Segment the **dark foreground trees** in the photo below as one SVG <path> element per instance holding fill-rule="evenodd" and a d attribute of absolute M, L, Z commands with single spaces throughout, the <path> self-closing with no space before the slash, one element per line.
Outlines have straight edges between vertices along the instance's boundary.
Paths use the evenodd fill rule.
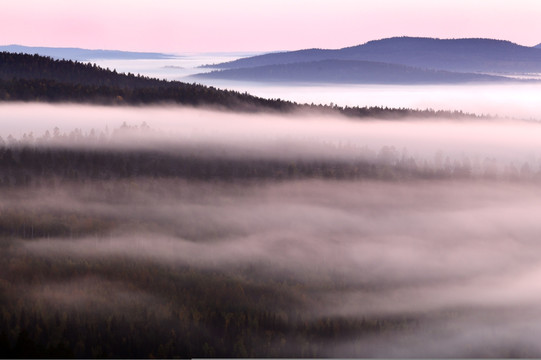
<path fill-rule="evenodd" d="M 0 101 L 25 101 L 86 103 L 116 105 L 177 104 L 193 106 L 208 106 L 237 111 L 259 112 L 264 111 L 282 112 L 309 111 L 320 113 L 339 113 L 356 118 L 372 117 L 394 119 L 415 115 L 422 118 L 438 117 L 455 118 L 475 118 L 475 116 L 457 111 L 445 111 L 401 109 L 378 107 L 341 107 L 330 105 L 299 104 L 279 99 L 266 99 L 235 91 L 223 90 L 197 84 L 190 84 L 177 81 L 166 81 L 138 75 L 118 73 L 89 63 L 85 64 L 66 60 L 57 60 L 37 55 L 17 54 L 0 52 Z"/>

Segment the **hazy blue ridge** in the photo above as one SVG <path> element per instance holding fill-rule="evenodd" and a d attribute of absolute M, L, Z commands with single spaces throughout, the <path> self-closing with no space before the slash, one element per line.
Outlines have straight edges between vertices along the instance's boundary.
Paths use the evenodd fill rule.
<path fill-rule="evenodd" d="M 214 65 L 210 67 L 221 69 L 230 69 L 325 60 L 356 60 L 381 62 L 405 65 L 421 68 L 465 72 L 496 73 L 508 73 L 541 72 L 541 49 L 537 47 L 526 47 L 508 41 L 489 39 L 446 39 L 403 37 L 395 37 L 386 39 L 371 41 L 361 45 L 332 50 L 318 49 L 312 49 L 266 54 Z"/>
<path fill-rule="evenodd" d="M 2 51 L 14 53 L 35 54 L 51 57 L 55 59 L 62 59 L 82 61 L 96 59 L 115 59 L 126 60 L 149 59 L 171 59 L 179 56 L 171 54 L 148 52 L 136 52 L 113 50 L 94 50 L 78 48 L 43 47 L 32 47 L 17 45 L 7 45 L 5 46 L 0 46 L 0 52 Z"/>
<path fill-rule="evenodd" d="M 220 70 L 207 73 L 198 74 L 193 77 L 247 81 L 314 83 L 368 84 L 416 84 L 449 83 L 482 82 L 493 81 L 510 81 L 511 79 L 505 77 L 470 73 L 463 73 L 435 70 L 430 70 L 401 65 L 377 62 L 345 60 L 320 60 L 322 61 L 304 62 L 233 69 Z"/>

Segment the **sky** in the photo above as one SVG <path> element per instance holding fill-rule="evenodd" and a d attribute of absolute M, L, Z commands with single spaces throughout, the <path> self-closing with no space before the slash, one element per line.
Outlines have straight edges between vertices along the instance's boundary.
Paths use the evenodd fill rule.
<path fill-rule="evenodd" d="M 77 47 L 96 49 L 111 49 L 178 53 L 291 50 L 309 48 L 338 48 L 360 44 L 373 40 L 395 36 L 417 36 L 447 38 L 482 37 L 509 40 L 522 45 L 531 46 L 541 43 L 541 1 L 534 0 L 234 0 L 1 0 L 0 45 L 17 44 L 32 46 Z"/>

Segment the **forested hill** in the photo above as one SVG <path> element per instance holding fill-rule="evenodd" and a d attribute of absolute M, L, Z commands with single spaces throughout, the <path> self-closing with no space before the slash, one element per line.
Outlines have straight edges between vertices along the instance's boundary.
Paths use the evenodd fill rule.
<path fill-rule="evenodd" d="M 105 69 L 90 63 L 82 63 L 70 60 L 56 60 L 45 56 L 0 52 L 0 100 L 28 101 L 72 102 L 107 104 L 131 104 L 174 103 L 188 105 L 212 105 L 237 110 L 271 110 L 290 111 L 296 104 L 279 100 L 269 100 L 233 91 L 222 90 L 201 85 L 155 79 L 139 75 L 119 73 L 114 70 Z"/>
<path fill-rule="evenodd" d="M 475 117 L 474 115 L 453 111 L 445 111 L 401 109 L 393 109 L 378 107 L 339 107 L 335 105 L 302 105 L 278 99 L 266 99 L 235 91 L 223 90 L 201 85 L 155 79 L 139 75 L 118 73 L 114 70 L 104 69 L 92 64 L 75 62 L 70 60 L 55 60 L 49 57 L 34 55 L 0 52 L 0 101 L 30 101 L 136 105 L 169 103 L 196 106 L 212 106 L 237 111 L 277 111 L 281 112 L 308 111 L 339 113 L 353 117 L 401 118 L 409 116 L 425 117 Z"/>
<path fill-rule="evenodd" d="M 145 87 L 159 85 L 163 85 L 165 82 L 153 79 L 146 78 L 129 74 L 119 74 L 114 70 L 105 69 L 89 63 L 82 63 L 70 60 L 56 60 L 50 57 L 18 53 L 1 52 L 0 55 L 0 79 L 4 80 L 19 79 L 42 79 L 53 80 L 59 82 L 86 85 L 130 87 Z"/>

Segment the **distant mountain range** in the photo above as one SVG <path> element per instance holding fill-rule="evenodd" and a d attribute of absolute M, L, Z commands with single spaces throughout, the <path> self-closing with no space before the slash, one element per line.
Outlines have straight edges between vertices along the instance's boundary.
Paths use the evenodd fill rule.
<path fill-rule="evenodd" d="M 319 60 L 321 61 L 291 63 L 242 68 L 229 69 L 207 73 L 198 74 L 197 78 L 230 79 L 242 81 L 317 83 L 339 83 L 348 84 L 365 83 L 388 84 L 427 84 L 499 81 L 512 81 L 505 77 L 481 74 L 453 72 L 418 68 L 402 65 L 378 62 L 347 60 Z"/>
<path fill-rule="evenodd" d="M 37 54 L 51 57 L 55 59 L 62 59 L 82 61 L 101 59 L 122 59 L 126 60 L 147 59 L 168 59 L 178 57 L 178 56 L 171 54 L 148 52 L 136 52 L 113 50 L 94 50 L 78 48 L 46 47 L 32 47 L 17 45 L 7 45 L 5 46 L 0 46 L 0 52 L 5 51 L 5 52 L 29 54 Z"/>
<path fill-rule="evenodd" d="M 449 83 L 494 80 L 505 80 L 505 77 L 490 77 L 486 75 L 512 75 L 528 73 L 541 73 L 541 47 L 525 47 L 508 41 L 488 39 L 446 39 L 403 37 L 395 37 L 386 39 L 371 41 L 361 45 L 334 50 L 324 49 L 312 49 L 273 53 L 239 59 L 234 61 L 204 66 L 222 70 L 196 76 L 200 77 L 239 80 L 267 81 L 271 79 L 278 81 L 291 81 L 365 83 L 424 83 L 428 82 Z"/>

